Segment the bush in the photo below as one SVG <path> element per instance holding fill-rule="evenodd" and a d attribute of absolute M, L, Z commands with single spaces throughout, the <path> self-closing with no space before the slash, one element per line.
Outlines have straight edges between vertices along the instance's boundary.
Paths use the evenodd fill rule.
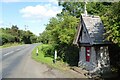
<path fill-rule="evenodd" d="M 0 45 L 2 45 L 9 42 L 14 42 L 15 41 L 15 37 L 9 34 L 6 34 L 4 33 L 0 35 L 0 37 L 2 44 Z"/>
<path fill-rule="evenodd" d="M 54 55 L 54 47 L 51 45 L 45 45 L 47 46 L 42 46 L 42 49 L 41 50 L 45 53 L 45 57 L 53 57 Z"/>
<path fill-rule="evenodd" d="M 66 62 L 71 66 L 77 66 L 78 65 L 79 57 L 79 48 L 75 46 L 69 45 L 65 45 L 59 48 L 60 50 L 58 51 L 61 51 L 57 54 L 62 57 L 60 58 L 62 58 L 64 62 Z"/>

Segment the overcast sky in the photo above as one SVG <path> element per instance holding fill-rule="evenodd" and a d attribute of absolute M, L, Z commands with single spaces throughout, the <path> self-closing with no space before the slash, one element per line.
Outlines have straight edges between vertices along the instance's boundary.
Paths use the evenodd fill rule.
<path fill-rule="evenodd" d="M 60 13 L 62 9 L 62 7 L 58 6 L 58 4 L 56 0 L 2 0 L 2 3 L 0 3 L 0 9 L 1 7 L 0 16 L 0 27 L 10 27 L 12 25 L 16 25 L 21 29 L 25 30 L 25 25 L 29 27 L 27 29 L 31 31 L 35 34 L 38 35 L 44 31 L 46 26 L 44 25 L 48 23 L 50 18 L 53 17 L 55 17 L 57 13 Z"/>

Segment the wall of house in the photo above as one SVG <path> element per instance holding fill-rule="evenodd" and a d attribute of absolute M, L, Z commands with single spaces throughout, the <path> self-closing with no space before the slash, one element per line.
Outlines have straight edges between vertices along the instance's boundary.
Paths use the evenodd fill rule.
<path fill-rule="evenodd" d="M 96 52 L 94 47 L 91 47 L 91 51 L 90 62 L 96 66 L 97 66 L 96 63 L 97 63 L 96 56 Z"/>
<path fill-rule="evenodd" d="M 105 70 L 109 70 L 110 65 L 109 54 L 108 47 L 106 46 L 101 46 L 103 47 L 99 47 L 99 49 L 97 53 L 97 58 L 98 66 L 99 68 L 103 68 L 104 72 Z"/>
<path fill-rule="evenodd" d="M 94 47 L 91 47 L 90 54 L 90 61 L 88 63 L 86 60 L 86 49 L 85 51 L 86 48 L 85 47 L 81 47 L 79 53 L 79 59 L 78 66 L 82 67 L 80 68 L 85 68 L 86 70 L 90 70 L 90 71 L 94 69 L 96 66 L 97 68 L 96 55 Z"/>
<path fill-rule="evenodd" d="M 91 71 L 95 70 L 93 71 L 98 70 L 101 68 L 105 69 L 106 71 L 110 65 L 109 59 L 109 55 L 108 48 L 107 46 L 102 46 L 104 47 L 91 47 L 90 54 L 90 61 L 88 61 L 90 62 L 86 61 L 86 52 L 85 47 L 81 47 L 79 53 L 79 61 L 78 66 L 80 66 L 80 67 L 90 71 Z"/>

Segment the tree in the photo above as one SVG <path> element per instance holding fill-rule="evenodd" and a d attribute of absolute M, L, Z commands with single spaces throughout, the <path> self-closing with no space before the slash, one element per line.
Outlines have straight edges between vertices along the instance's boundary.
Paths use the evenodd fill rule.
<path fill-rule="evenodd" d="M 116 3 L 112 3 L 112 6 L 108 9 L 110 10 L 106 11 L 106 14 L 101 16 L 102 19 L 104 23 L 106 31 L 107 39 L 108 40 L 113 42 L 119 45 L 120 47 L 120 7 L 119 9 L 120 5 L 120 2 Z"/>
<path fill-rule="evenodd" d="M 6 43 L 14 43 L 15 42 L 20 43 L 24 42 L 25 43 L 33 43 L 37 42 L 37 36 L 30 31 L 28 30 L 29 31 L 19 30 L 20 29 L 16 26 L 18 25 L 12 25 L 12 27 L 11 28 L 7 28 L 3 29 L 5 28 L 0 28 L 0 32 L 3 34 L 0 34 L 0 39 L 2 43 L 0 44 L 2 45 Z"/>
<path fill-rule="evenodd" d="M 73 1 L 69 2 L 62 2 L 64 1 L 61 2 L 60 0 L 59 5 L 60 6 L 64 7 L 63 8 L 61 14 L 59 14 L 57 15 L 61 15 L 65 13 L 65 12 L 69 12 L 70 14 L 71 15 L 76 17 L 79 18 L 82 12 L 83 14 L 84 10 L 84 3 L 82 2 L 71 2 Z"/>
<path fill-rule="evenodd" d="M 39 37 L 39 41 L 45 44 L 47 44 L 49 41 L 49 37 L 50 39 L 48 32 L 49 31 L 44 31 Z"/>
<path fill-rule="evenodd" d="M 41 34 L 40 33 L 41 42 L 46 43 L 52 44 L 53 47 L 54 45 L 54 50 L 55 48 L 58 52 L 58 56 L 64 60 L 65 61 L 69 63 L 72 62 L 75 64 L 78 62 L 74 60 L 76 60 L 79 58 L 75 59 L 78 55 L 76 53 L 77 50 L 78 52 L 77 48 L 75 49 L 72 44 L 76 30 L 77 24 L 78 26 L 79 19 L 73 16 L 71 16 L 68 12 L 64 12 L 66 13 L 62 14 L 62 16 L 58 16 L 55 18 L 51 18 L 49 22 L 46 26 L 46 27 L 45 31 Z M 70 61 L 70 58 L 72 58 L 73 61 Z M 75 57 L 73 58 L 73 54 Z M 71 53 L 70 51 L 71 49 Z"/>
<path fill-rule="evenodd" d="M 111 4 L 110 2 L 88 2 L 87 7 L 87 11 L 89 14 L 102 16 L 103 15 L 104 15 L 109 8 L 110 8 Z"/>

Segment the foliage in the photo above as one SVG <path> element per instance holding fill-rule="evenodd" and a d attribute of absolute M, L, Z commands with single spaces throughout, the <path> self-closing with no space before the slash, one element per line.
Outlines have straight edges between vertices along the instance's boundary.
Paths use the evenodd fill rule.
<path fill-rule="evenodd" d="M 10 28 L 0 28 L 0 32 L 3 34 L 0 34 L 0 39 L 2 43 L 0 44 L 2 45 L 6 43 L 12 43 L 16 42 L 19 43 L 23 43 L 28 44 L 37 42 L 37 36 L 33 34 L 33 33 L 28 30 L 29 31 L 19 30 L 20 29 L 16 26 L 18 25 L 12 25 L 12 27 Z"/>
<path fill-rule="evenodd" d="M 113 2 L 115 3 L 107 2 L 88 2 L 87 5 L 87 12 L 90 14 L 95 15 L 99 15 L 102 19 L 104 23 L 106 31 L 107 40 L 111 41 L 118 44 L 119 46 L 120 44 L 120 16 L 119 18 L 120 14 L 120 7 L 119 9 L 120 5 L 120 2 Z M 69 12 L 70 14 L 71 15 L 76 17 L 80 17 L 80 14 L 83 13 L 84 9 L 84 3 L 78 2 L 59 2 L 59 5 L 63 7 L 63 9 L 61 13 L 62 14 L 65 12 Z M 80 13 L 77 13 L 78 12 Z"/>
<path fill-rule="evenodd" d="M 41 51 L 42 47 L 46 47 L 48 45 L 42 44 L 40 45 L 35 48 L 34 49 L 32 52 L 32 58 L 36 60 L 37 61 L 43 62 L 44 63 L 48 63 L 48 65 L 52 64 L 52 60 L 54 60 L 50 57 L 45 57 L 44 54 L 45 54 L 42 50 Z M 36 51 L 38 47 L 38 56 L 36 56 Z"/>
<path fill-rule="evenodd" d="M 39 38 L 41 42 L 46 43 L 48 43 L 54 45 L 54 48 L 57 49 L 58 53 L 58 56 L 62 58 L 65 61 L 69 63 L 69 62 L 73 62 L 76 60 L 71 61 L 73 56 L 76 58 L 78 57 L 78 49 L 73 46 L 72 43 L 74 36 L 76 32 L 76 27 L 79 21 L 78 19 L 80 16 L 84 11 L 84 3 L 80 2 L 67 2 L 61 1 L 63 2 L 59 2 L 59 6 L 61 6 L 63 7 L 62 12 L 55 17 L 50 19 L 49 24 L 46 25 L 46 30 L 42 33 L 41 33 Z M 88 2 L 87 4 L 87 8 L 88 14 L 95 15 L 99 15 L 101 18 L 104 24 L 106 31 L 106 39 L 113 42 L 118 44 L 119 46 L 120 44 L 120 7 L 120 2 L 113 3 L 109 2 Z"/>
<path fill-rule="evenodd" d="M 61 70 L 65 70 L 68 69 L 68 68 L 65 63 L 61 62 L 63 61 L 57 61 L 54 65 L 53 63 L 53 59 L 54 58 L 45 56 L 45 54 L 42 50 L 43 47 L 49 46 L 51 45 L 45 44 L 40 44 L 42 45 L 38 45 L 32 52 L 32 58 L 37 61 L 40 62 L 41 62 L 48 65 L 49 67 L 53 67 Z M 36 54 L 36 50 L 38 47 L 39 51 L 37 52 L 39 52 L 37 57 Z"/>
<path fill-rule="evenodd" d="M 72 16 L 68 13 L 65 13 L 64 16 L 59 17 L 59 16 L 55 19 L 56 18 L 52 18 L 50 21 L 50 24 L 47 24 L 47 26 L 46 30 L 48 30 L 50 32 L 51 36 L 50 37 L 54 38 L 51 40 L 55 41 L 52 43 L 61 44 L 72 44 L 73 38 L 75 34 L 76 29 L 75 29 L 77 25 L 79 20 L 76 18 Z"/>
<path fill-rule="evenodd" d="M 62 15 L 66 12 L 68 12 L 71 13 L 69 14 L 78 18 L 80 17 L 81 13 L 83 13 L 84 9 L 84 3 L 82 2 L 71 2 L 73 1 L 69 2 L 70 1 L 66 2 L 61 1 L 58 3 L 60 4 L 58 5 L 63 7 L 61 14 L 57 14 L 60 15 Z"/>
<path fill-rule="evenodd" d="M 0 35 L 2 44 L 0 45 L 10 42 L 14 42 L 15 41 L 15 37 L 9 34 L 3 33 L 1 34 Z"/>
<path fill-rule="evenodd" d="M 111 4 L 110 2 L 89 2 L 87 5 L 87 12 L 92 15 L 100 15 L 100 16 L 104 15 L 109 8 L 110 8 Z"/>
<path fill-rule="evenodd" d="M 52 45 L 48 45 L 46 46 L 42 46 L 41 51 L 45 52 L 44 53 L 44 56 L 47 57 L 52 57 L 53 59 L 54 55 L 54 51 L 55 51 L 53 46 Z"/>
<path fill-rule="evenodd" d="M 120 2 L 116 3 L 112 3 L 112 5 L 108 11 L 107 10 L 106 15 L 103 15 L 102 18 L 103 21 L 105 26 L 106 31 L 106 35 L 109 36 L 107 38 L 108 40 L 113 42 L 114 43 L 118 44 L 120 47 L 120 7 L 119 9 L 120 5 Z"/>
<path fill-rule="evenodd" d="M 63 59 L 64 59 L 65 62 L 68 62 L 72 57 L 69 56 L 73 56 L 74 53 L 74 56 L 78 54 L 76 52 L 73 48 L 73 45 L 72 44 L 76 30 L 77 25 L 79 21 L 79 19 L 73 16 L 72 16 L 67 12 L 63 14 L 61 15 L 63 16 L 57 16 L 55 19 L 55 17 L 50 19 L 49 24 L 46 25 L 46 29 L 41 35 L 40 33 L 41 42 L 46 43 L 52 44 L 52 47 L 54 48 L 48 47 L 44 50 L 43 48 L 44 53 L 45 51 L 49 56 L 49 52 L 48 54 L 47 51 L 50 52 L 50 50 L 53 54 L 54 51 L 51 51 L 55 49 L 58 51 L 58 56 Z M 74 62 L 73 60 L 72 62 Z M 69 52 L 70 51 L 72 52 Z"/>
<path fill-rule="evenodd" d="M 107 2 L 89 2 L 87 5 L 87 10 L 89 14 L 95 15 L 99 15 L 101 18 L 104 24 L 106 32 L 105 35 L 106 35 L 106 39 L 118 45 L 113 45 L 109 46 L 110 58 L 111 66 L 115 67 L 118 71 L 118 74 L 120 74 L 120 64 L 119 66 L 120 62 L 120 58 L 119 60 L 120 54 L 120 2 L 113 2 L 115 3 Z M 65 9 L 69 12 L 71 12 L 70 8 L 68 9 L 69 8 Z M 63 7 L 65 6 L 65 8 L 69 6 L 68 5 L 64 5 Z M 76 17 L 78 16 L 76 15 L 75 15 Z M 74 10 L 73 8 L 72 10 Z M 72 16 L 74 16 L 73 14 Z"/>
<path fill-rule="evenodd" d="M 60 0 L 59 5 L 60 6 L 64 7 L 63 8 L 61 14 L 57 14 L 60 15 L 61 15 L 65 13 L 66 12 L 68 12 L 71 13 L 69 14 L 78 18 L 80 17 L 81 13 L 84 13 L 84 4 L 86 3 L 80 2 L 71 2 L 73 1 L 69 2 L 62 2 L 64 1 L 61 2 Z M 89 14 L 96 15 L 101 15 L 105 13 L 107 9 L 111 6 L 111 3 L 109 2 L 88 2 L 87 5 L 87 11 Z"/>
<path fill-rule="evenodd" d="M 111 7 L 107 10 L 105 14 L 101 16 L 102 19 L 104 23 L 106 31 L 106 34 L 105 35 L 107 36 L 107 40 L 112 41 L 114 43 L 116 44 L 110 46 L 109 49 L 110 54 L 111 66 L 118 70 L 118 74 L 120 74 L 120 57 L 119 59 L 120 55 L 120 7 L 119 9 L 120 5 L 120 2 L 114 2 L 116 3 L 112 3 Z"/>
<path fill-rule="evenodd" d="M 45 31 L 41 34 L 40 34 L 38 38 L 39 42 L 41 42 L 45 44 L 49 43 L 48 42 L 49 37 L 47 36 L 49 36 L 48 32 Z"/>

